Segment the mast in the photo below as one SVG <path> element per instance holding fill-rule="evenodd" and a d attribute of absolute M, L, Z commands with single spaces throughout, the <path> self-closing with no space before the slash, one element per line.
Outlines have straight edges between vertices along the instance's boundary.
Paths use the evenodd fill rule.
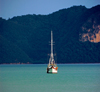
<path fill-rule="evenodd" d="M 56 63 L 54 62 L 53 49 L 53 34 L 51 30 L 51 52 L 49 61 L 49 65 L 52 64 Z"/>
<path fill-rule="evenodd" d="M 51 30 L 51 57 L 53 60 L 53 34 Z"/>

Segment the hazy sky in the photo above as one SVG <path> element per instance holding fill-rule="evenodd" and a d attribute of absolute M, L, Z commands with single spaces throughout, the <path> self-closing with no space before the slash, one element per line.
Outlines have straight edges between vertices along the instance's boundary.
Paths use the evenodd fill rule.
<path fill-rule="evenodd" d="M 76 6 L 80 5 L 87 6 L 85 7 L 90 8 L 96 5 L 100 4 L 100 0 L 0 0 L 0 17 L 1 17 L 5 19 L 11 18 L 15 16 L 19 16 L 29 14 L 39 14 L 46 15 L 59 10 L 64 8 L 68 8 L 74 5 L 78 5 Z"/>

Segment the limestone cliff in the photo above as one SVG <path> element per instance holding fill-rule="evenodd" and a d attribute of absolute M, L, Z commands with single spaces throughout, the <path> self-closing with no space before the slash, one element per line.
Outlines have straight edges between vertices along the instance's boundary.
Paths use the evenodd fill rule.
<path fill-rule="evenodd" d="M 82 25 L 81 30 L 79 34 L 80 39 L 79 40 L 83 42 L 88 41 L 96 43 L 100 42 L 100 12 L 98 12 L 96 13 L 91 15 L 86 22 Z"/>

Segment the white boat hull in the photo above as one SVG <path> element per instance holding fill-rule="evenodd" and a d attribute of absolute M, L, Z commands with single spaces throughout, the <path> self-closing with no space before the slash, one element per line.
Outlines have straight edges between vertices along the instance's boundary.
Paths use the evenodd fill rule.
<path fill-rule="evenodd" d="M 58 71 L 57 72 L 58 67 L 54 68 L 47 68 L 47 73 L 57 73 Z"/>

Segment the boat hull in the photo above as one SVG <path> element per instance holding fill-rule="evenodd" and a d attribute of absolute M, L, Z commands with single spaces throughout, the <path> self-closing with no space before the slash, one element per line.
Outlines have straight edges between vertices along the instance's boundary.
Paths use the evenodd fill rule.
<path fill-rule="evenodd" d="M 50 68 L 47 68 L 47 73 L 50 73 L 55 74 L 59 71 L 57 71 L 58 67 L 54 68 L 54 67 Z"/>

